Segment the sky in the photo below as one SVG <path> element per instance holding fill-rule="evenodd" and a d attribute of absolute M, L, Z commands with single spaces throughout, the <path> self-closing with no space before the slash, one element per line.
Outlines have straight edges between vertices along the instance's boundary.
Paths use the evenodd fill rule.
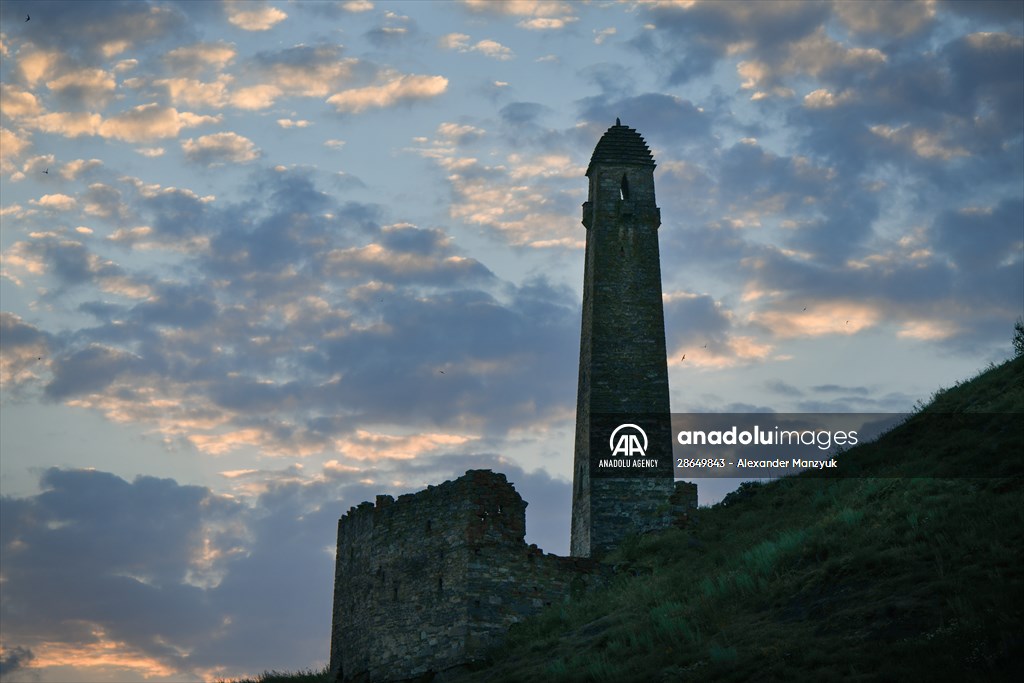
<path fill-rule="evenodd" d="M 323 665 L 327 659 L 337 517 L 379 493 L 402 494 L 484 467 L 504 472 L 528 502 L 527 539 L 550 552 L 567 553 L 585 230 L 580 223 L 589 154 L 616 116 L 646 137 L 654 155 L 673 412 L 898 412 L 1010 355 L 1014 322 L 1024 311 L 1024 4 L 1017 2 L 382 2 L 32 2 L 5 0 L 0 6 L 0 620 L 0 672 L 6 681 L 191 681 Z M 713 503 L 728 490 L 704 487 L 700 503 Z"/>

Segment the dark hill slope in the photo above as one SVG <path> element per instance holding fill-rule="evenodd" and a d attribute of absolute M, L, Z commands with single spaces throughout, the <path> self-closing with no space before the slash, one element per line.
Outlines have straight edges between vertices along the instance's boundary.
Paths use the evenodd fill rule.
<path fill-rule="evenodd" d="M 495 653 L 486 667 L 445 680 L 497 683 L 502 681 L 875 680 L 1000 680 L 1015 677 L 1023 670 L 1024 545 L 1024 358 L 1018 358 L 937 395 L 926 408 L 875 442 L 847 452 L 859 464 L 859 476 L 844 478 L 788 478 L 765 484 L 747 484 L 716 507 L 697 511 L 686 528 L 647 536 L 628 544 L 612 559 L 651 572 L 513 627 L 508 646 Z"/>
<path fill-rule="evenodd" d="M 687 526 L 633 540 L 610 559 L 641 574 L 570 605 L 554 608 L 513 628 L 508 643 L 472 671 L 445 672 L 434 681 L 473 683 L 548 681 L 920 681 L 1017 680 L 1024 668 L 1024 565 L 1024 360 L 1022 356 L 934 396 L 933 401 L 905 423 L 877 440 L 848 451 L 860 468 L 856 478 L 793 477 L 766 484 L 746 484 L 717 506 L 695 511 Z M 326 683 L 327 672 L 290 675 L 267 673 L 257 679 L 265 683 Z"/>

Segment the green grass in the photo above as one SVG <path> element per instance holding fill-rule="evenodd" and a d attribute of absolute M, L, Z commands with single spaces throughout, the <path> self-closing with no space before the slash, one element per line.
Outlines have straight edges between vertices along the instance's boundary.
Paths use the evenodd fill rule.
<path fill-rule="evenodd" d="M 904 423 L 875 442 L 849 450 L 846 457 L 856 457 L 863 476 L 856 478 L 785 478 L 765 484 L 747 483 L 723 505 L 698 510 L 686 530 L 674 529 L 632 540 L 608 560 L 650 567 L 652 573 L 621 581 L 608 590 L 549 610 L 513 628 L 506 646 L 494 652 L 488 666 L 451 680 L 494 683 L 534 680 L 567 681 L 749 681 L 1002 680 L 1018 669 L 1024 629 L 1024 571 L 1017 556 L 1024 543 L 1024 469 L 1019 451 L 1024 432 L 1024 359 L 1017 359 L 937 394 Z"/>
<path fill-rule="evenodd" d="M 448 681 L 491 683 L 530 681 L 757 681 L 1005 680 L 1022 668 L 1019 652 L 1024 648 L 1024 571 L 1018 555 L 1024 546 L 1024 469 L 1020 443 L 1024 435 L 1024 358 L 1019 358 L 939 393 L 905 422 L 875 442 L 850 449 L 844 457 L 855 457 L 863 476 L 852 478 L 787 477 L 766 484 L 748 483 L 717 506 L 696 511 L 685 530 L 673 529 L 632 539 L 608 560 L 650 568 L 650 573 L 618 580 L 608 589 L 547 610 L 511 628 L 507 644 L 493 652 L 485 667 L 444 678 Z M 321 681 L 327 679 L 257 678 L 258 683 Z"/>
<path fill-rule="evenodd" d="M 232 683 L 333 683 L 333 679 L 330 676 L 327 667 L 325 667 L 319 671 L 307 670 L 302 670 L 292 673 L 273 671 L 266 671 L 254 678 L 238 679 Z"/>

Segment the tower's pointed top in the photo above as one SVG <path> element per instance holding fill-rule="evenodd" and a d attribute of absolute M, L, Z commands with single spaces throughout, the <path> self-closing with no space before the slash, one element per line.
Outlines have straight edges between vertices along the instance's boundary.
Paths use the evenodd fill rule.
<path fill-rule="evenodd" d="M 617 116 L 615 124 L 617 126 L 621 126 L 620 120 Z"/>
<path fill-rule="evenodd" d="M 622 124 L 617 117 L 615 126 L 610 127 L 603 135 L 595 147 L 586 175 L 590 176 L 590 171 L 595 163 L 599 163 L 623 165 L 637 165 L 655 167 L 655 161 L 644 139 L 636 130 Z"/>

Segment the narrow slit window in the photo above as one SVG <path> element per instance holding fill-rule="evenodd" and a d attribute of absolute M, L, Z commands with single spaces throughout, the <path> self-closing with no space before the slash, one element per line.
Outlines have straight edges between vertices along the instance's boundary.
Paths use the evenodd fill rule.
<path fill-rule="evenodd" d="M 629 192 L 629 185 L 628 180 L 626 174 L 624 174 L 621 181 L 620 188 L 620 200 L 629 200 L 630 197 Z"/>

